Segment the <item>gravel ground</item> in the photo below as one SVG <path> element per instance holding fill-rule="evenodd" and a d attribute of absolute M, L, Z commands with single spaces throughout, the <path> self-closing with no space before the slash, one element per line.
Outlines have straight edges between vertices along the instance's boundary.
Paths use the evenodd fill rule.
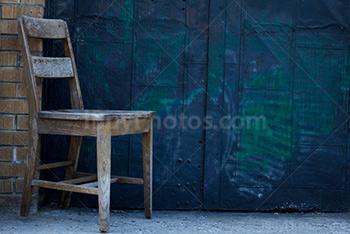
<path fill-rule="evenodd" d="M 229 212 L 174 211 L 153 211 L 153 218 L 150 220 L 145 219 L 142 211 L 111 211 L 111 224 L 110 233 L 192 233 L 269 233 L 350 233 L 350 213 L 251 213 Z M 98 212 L 96 209 L 74 208 L 64 209 L 45 207 L 38 212 L 27 217 L 21 217 L 18 210 L 0 210 L 0 233 L 44 233 L 99 233 L 98 228 Z"/>

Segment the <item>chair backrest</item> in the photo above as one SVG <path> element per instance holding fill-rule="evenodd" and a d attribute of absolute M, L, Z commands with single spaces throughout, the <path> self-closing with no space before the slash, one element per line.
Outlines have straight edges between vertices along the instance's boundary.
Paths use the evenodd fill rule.
<path fill-rule="evenodd" d="M 37 115 L 37 112 L 41 110 L 40 98 L 37 86 L 37 78 L 68 78 L 69 80 L 71 107 L 73 109 L 83 109 L 83 102 L 72 47 L 67 25 L 65 21 L 61 20 L 43 19 L 25 16 L 20 16 L 17 21 L 18 30 L 21 46 L 22 58 L 24 63 L 26 82 L 28 87 L 27 92 L 30 115 Z M 55 39 L 63 39 L 64 53 L 65 57 L 45 57 L 33 56 L 30 52 L 28 40 L 30 38 Z"/>

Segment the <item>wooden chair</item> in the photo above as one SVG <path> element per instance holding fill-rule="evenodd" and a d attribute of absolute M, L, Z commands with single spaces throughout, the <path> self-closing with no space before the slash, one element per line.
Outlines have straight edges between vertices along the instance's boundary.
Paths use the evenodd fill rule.
<path fill-rule="evenodd" d="M 146 218 L 151 218 L 152 212 L 152 153 L 153 119 L 155 112 L 149 111 L 124 111 L 102 110 L 84 110 L 82 97 L 71 43 L 67 25 L 63 20 L 40 19 L 21 15 L 18 20 L 18 30 L 25 70 L 26 82 L 28 86 L 27 93 L 29 105 L 29 148 L 22 200 L 21 215 L 28 216 L 31 204 L 33 187 L 39 187 L 52 189 L 63 190 L 62 207 L 68 207 L 70 203 L 71 193 L 75 192 L 98 195 L 100 231 L 105 232 L 109 230 L 110 188 L 110 184 L 117 182 L 135 184 L 142 184 L 144 188 L 144 205 Z M 111 176 L 111 136 L 130 134 L 142 133 L 143 155 L 143 179 L 127 177 Z M 41 104 L 37 84 L 37 78 L 67 78 L 69 82 L 71 103 L 71 109 L 51 111 L 41 111 Z M 41 165 L 37 165 L 39 156 L 40 134 L 70 135 L 71 139 L 68 157 L 67 161 Z M 82 140 L 82 136 L 97 136 L 97 174 L 82 173 L 76 172 Z M 28 37 L 48 39 L 63 39 L 65 57 L 41 57 L 31 55 L 28 44 Z M 47 181 L 36 179 L 37 171 L 58 167 L 66 167 L 65 180 L 58 182 Z"/>

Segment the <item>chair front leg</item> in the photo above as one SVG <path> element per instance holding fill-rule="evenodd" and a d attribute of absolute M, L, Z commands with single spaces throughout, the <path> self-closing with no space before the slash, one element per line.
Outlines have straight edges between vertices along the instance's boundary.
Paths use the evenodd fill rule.
<path fill-rule="evenodd" d="M 150 128 L 149 132 L 145 133 L 143 133 L 142 141 L 143 147 L 143 170 L 144 192 L 144 202 L 145 214 L 146 218 L 151 219 L 152 215 L 152 174 L 153 168 L 152 164 L 153 158 L 153 119 L 150 119 Z"/>
<path fill-rule="evenodd" d="M 110 188 L 111 166 L 111 133 L 110 126 L 108 122 L 102 122 L 97 124 L 97 163 L 98 185 L 98 189 L 99 211 L 99 224 L 101 232 L 107 232 L 109 229 L 110 205 Z"/>

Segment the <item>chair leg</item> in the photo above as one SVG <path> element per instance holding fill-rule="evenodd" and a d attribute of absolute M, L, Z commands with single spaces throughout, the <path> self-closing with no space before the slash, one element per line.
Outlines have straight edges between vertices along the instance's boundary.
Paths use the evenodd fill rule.
<path fill-rule="evenodd" d="M 152 171 L 153 149 L 153 121 L 151 118 L 150 123 L 150 131 L 147 133 L 143 133 L 142 141 L 143 145 L 143 170 L 144 190 L 144 202 L 145 214 L 146 218 L 151 219 L 152 215 Z"/>
<path fill-rule="evenodd" d="M 66 170 L 65 180 L 68 180 L 73 178 L 75 171 L 76 173 L 79 157 L 82 141 L 82 137 L 80 136 L 71 136 L 69 152 L 68 159 L 74 162 L 72 166 L 68 166 Z M 65 208 L 69 207 L 71 199 L 72 192 L 66 191 L 65 190 L 62 194 L 62 198 L 61 205 L 64 209 Z"/>
<path fill-rule="evenodd" d="M 20 214 L 22 216 L 27 216 L 29 215 L 32 199 L 33 186 L 31 184 L 36 175 L 37 162 L 38 162 L 40 147 L 40 137 L 38 133 L 35 129 L 31 129 L 29 133 L 29 143 L 27 161 L 25 176 L 22 197 L 21 211 Z"/>
<path fill-rule="evenodd" d="M 97 163 L 98 185 L 98 189 L 99 211 L 99 226 L 101 232 L 107 232 L 109 229 L 110 205 L 110 188 L 111 166 L 111 137 L 110 126 L 108 122 L 106 123 L 99 123 L 97 127 Z"/>

